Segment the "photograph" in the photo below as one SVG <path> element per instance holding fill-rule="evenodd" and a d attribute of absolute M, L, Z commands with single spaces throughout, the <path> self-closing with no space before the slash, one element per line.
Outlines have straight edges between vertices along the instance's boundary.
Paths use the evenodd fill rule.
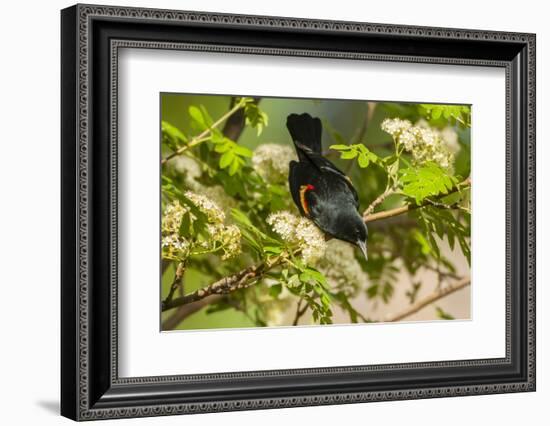
<path fill-rule="evenodd" d="M 536 80 L 542 21 L 509 19 L 528 16 L 519 9 L 510 14 L 474 14 L 466 7 L 431 19 L 425 8 L 396 16 L 397 7 L 347 12 L 311 14 L 294 3 L 292 10 L 171 9 L 145 6 L 62 5 L 60 26 L 50 25 L 60 59 L 51 72 L 60 89 L 60 116 L 33 114 L 44 121 L 40 135 L 60 133 L 60 151 L 35 138 L 42 165 L 57 172 L 58 203 L 40 185 L 36 200 L 20 189 L 34 185 L 10 185 L 33 205 L 52 207 L 60 258 L 49 265 L 59 274 L 61 291 L 47 292 L 58 300 L 37 299 L 42 306 L 61 308 L 55 322 L 59 344 L 49 360 L 62 417 L 80 421 L 205 414 L 216 416 L 267 415 L 275 409 L 326 406 L 323 410 L 359 410 L 365 404 L 378 422 L 409 407 L 423 413 L 398 415 L 404 421 L 422 417 L 428 399 L 443 412 L 476 413 L 475 404 L 502 406 L 503 398 L 527 402 L 518 408 L 493 411 L 516 424 L 540 401 L 537 361 L 537 265 Z M 38 169 L 11 160 L 14 175 L 47 176 Z M 19 242 L 28 245 L 19 227 L 6 220 Z M 471 409 L 454 410 L 450 405 L 467 401 Z M 29 270 L 31 260 L 12 248 Z M 19 215 L 38 210 L 15 208 Z M 51 243 L 54 237 L 31 239 Z M 53 406 L 46 397 L 39 404 Z"/>
<path fill-rule="evenodd" d="M 470 181 L 472 106 L 391 101 L 260 97 L 242 94 L 214 94 L 160 93 L 160 144 L 161 226 L 159 246 L 161 274 L 160 281 L 161 331 L 267 327 L 282 327 L 410 321 L 471 320 L 471 218 Z"/>

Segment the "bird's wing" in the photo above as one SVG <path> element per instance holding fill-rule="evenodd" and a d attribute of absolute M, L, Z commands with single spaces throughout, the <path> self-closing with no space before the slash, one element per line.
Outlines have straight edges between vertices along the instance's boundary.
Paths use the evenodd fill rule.
<path fill-rule="evenodd" d="M 291 161 L 289 165 L 289 184 L 290 190 L 293 200 L 303 216 L 310 217 L 312 210 L 317 203 L 318 199 L 326 193 L 326 189 L 318 172 L 309 162 L 301 162 Z"/>
<path fill-rule="evenodd" d="M 350 208 L 358 208 L 357 194 L 347 179 L 342 178 L 329 172 L 319 172 L 318 168 L 309 162 L 301 162 L 291 161 L 289 169 L 289 186 L 292 197 L 301 214 L 311 219 L 323 229 L 326 229 L 325 217 L 332 208 L 329 206 L 336 205 L 349 205 Z"/>
<path fill-rule="evenodd" d="M 301 183 L 304 179 L 303 174 L 300 169 L 302 165 L 303 168 L 303 163 L 299 163 L 295 161 L 291 161 L 289 164 L 289 186 L 292 197 L 294 202 L 299 209 L 301 214 L 304 215 L 304 212 L 300 202 L 300 196 L 299 194 Z"/>
<path fill-rule="evenodd" d="M 322 156 L 314 153 L 306 153 L 308 160 L 313 163 L 318 170 L 322 172 L 327 172 L 333 174 L 337 179 L 341 179 L 344 181 L 351 192 L 355 202 L 357 208 L 359 205 L 359 201 L 358 194 L 352 183 L 351 179 L 342 171 L 338 168 L 331 162 Z"/>

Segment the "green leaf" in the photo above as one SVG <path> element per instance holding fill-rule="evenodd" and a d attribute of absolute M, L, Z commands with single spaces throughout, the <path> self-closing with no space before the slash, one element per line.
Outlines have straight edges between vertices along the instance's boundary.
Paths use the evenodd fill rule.
<path fill-rule="evenodd" d="M 416 241 L 420 244 L 421 248 L 421 252 L 426 255 L 430 254 L 432 251 L 430 244 L 424 236 L 416 229 L 414 229 L 413 232 L 414 237 Z"/>
<path fill-rule="evenodd" d="M 243 157 L 251 158 L 253 154 L 251 150 L 243 146 L 239 145 L 236 144 L 233 149 L 233 151 L 235 154 L 240 156 Z"/>
<path fill-rule="evenodd" d="M 209 305 L 205 312 L 207 315 L 218 312 L 224 311 L 233 308 L 233 306 L 223 301 L 217 303 Z"/>
<path fill-rule="evenodd" d="M 361 153 L 358 157 L 358 163 L 361 168 L 365 168 L 368 167 L 369 163 L 370 163 L 368 155 L 364 153 Z"/>
<path fill-rule="evenodd" d="M 232 216 L 235 221 L 247 227 L 253 227 L 253 225 L 249 218 L 244 213 L 239 210 L 235 208 L 234 207 L 231 211 Z"/>
<path fill-rule="evenodd" d="M 303 274 L 304 275 L 309 279 L 313 279 L 313 280 L 322 284 L 326 285 L 327 283 L 325 276 L 320 272 L 317 270 L 313 268 L 307 267 L 309 268 L 304 269 Z"/>
<path fill-rule="evenodd" d="M 421 282 L 414 282 L 411 289 L 406 292 L 406 296 L 408 297 L 411 304 L 415 303 L 417 296 L 422 284 Z"/>
<path fill-rule="evenodd" d="M 351 159 L 355 158 L 359 154 L 358 151 L 354 150 L 351 150 L 347 151 L 343 151 L 341 154 L 341 158 L 344 159 Z"/>
<path fill-rule="evenodd" d="M 442 309 L 440 307 L 436 307 L 436 313 L 438 318 L 446 320 L 453 320 L 456 318 L 450 314 L 446 312 Z"/>
<path fill-rule="evenodd" d="M 387 167 L 387 171 L 388 175 L 392 176 L 396 176 L 398 172 L 399 168 L 399 163 L 400 165 L 399 159 L 396 159 L 394 162 L 390 163 Z"/>
<path fill-rule="evenodd" d="M 384 162 L 375 154 L 368 149 L 364 144 L 360 144 L 348 145 L 339 144 L 330 146 L 341 153 L 341 159 L 347 160 L 357 158 L 358 163 L 361 168 L 367 168 L 371 162 L 379 165 L 385 168 Z"/>
<path fill-rule="evenodd" d="M 419 112 L 429 120 L 443 125 L 445 121 L 449 121 L 453 124 L 457 122 L 463 127 L 471 127 L 471 108 L 467 105 L 454 105 L 432 104 L 419 104 Z"/>
<path fill-rule="evenodd" d="M 189 113 L 191 117 L 203 130 L 207 128 L 209 127 L 206 123 L 202 113 L 200 109 L 195 106 L 190 106 L 189 109 Z"/>
<path fill-rule="evenodd" d="M 227 168 L 231 164 L 232 164 L 235 158 L 233 151 L 229 150 L 224 153 L 220 158 L 219 163 L 219 167 L 223 169 Z M 232 174 L 230 171 L 230 175 Z"/>
<path fill-rule="evenodd" d="M 286 187 L 285 186 L 273 184 L 274 185 L 269 185 L 268 188 L 269 192 L 281 196 L 286 196 L 288 191 Z"/>
<path fill-rule="evenodd" d="M 230 141 L 230 139 L 226 138 L 220 130 L 216 128 L 212 128 L 211 137 L 211 142 L 215 144 L 224 144 L 228 141 Z"/>
<path fill-rule="evenodd" d="M 435 108 L 432 110 L 431 117 L 432 119 L 437 120 L 441 115 L 443 111 L 443 109 L 441 108 Z"/>
<path fill-rule="evenodd" d="M 222 155 L 219 161 L 219 165 L 220 169 L 224 169 L 228 168 L 228 174 L 232 176 L 239 172 L 242 167 L 246 164 L 245 159 L 252 157 L 252 151 L 246 147 L 238 145 L 233 141 L 227 138 L 223 138 L 223 140 L 217 143 L 214 150 Z"/>
<path fill-rule="evenodd" d="M 351 305 L 348 298 L 344 292 L 338 292 L 338 293 L 334 295 L 334 297 L 337 301 L 343 310 L 345 310 L 348 314 L 352 323 L 356 323 L 358 322 L 358 318 L 360 315 L 358 311 Z"/>
<path fill-rule="evenodd" d="M 282 291 L 282 285 L 280 284 L 273 284 L 275 285 L 270 286 L 268 291 L 270 296 L 276 300 L 281 293 Z"/>
<path fill-rule="evenodd" d="M 410 167 L 400 171 L 401 176 L 400 179 L 403 185 L 402 193 L 407 196 L 414 199 L 419 206 L 427 197 L 435 196 L 448 193 L 458 182 L 456 178 L 450 175 L 436 163 L 428 162 L 420 168 L 414 168 Z"/>
<path fill-rule="evenodd" d="M 334 145 L 331 145 L 329 148 L 329 149 L 341 151 L 347 151 L 351 149 L 352 148 L 348 145 L 342 144 L 338 144 Z"/>
<path fill-rule="evenodd" d="M 207 127 L 212 127 L 214 121 L 206 109 L 203 105 L 200 105 L 200 110 L 202 114 L 203 120 Z"/>
<path fill-rule="evenodd" d="M 371 299 L 375 298 L 378 294 L 378 284 L 371 284 L 367 289 L 367 295 L 369 299 Z"/>
<path fill-rule="evenodd" d="M 249 229 L 241 229 L 241 234 L 248 245 L 249 246 L 254 250 L 259 257 L 263 257 L 263 250 L 261 244 L 258 240 L 256 235 L 248 230 Z"/>
<path fill-rule="evenodd" d="M 283 248 L 279 246 L 264 246 L 263 251 L 264 249 L 264 252 L 277 255 L 283 252 Z"/>
<path fill-rule="evenodd" d="M 187 142 L 187 137 L 176 127 L 165 121 L 162 121 L 161 123 L 162 143 L 166 146 L 173 151 L 175 151 L 183 144 Z"/>
<path fill-rule="evenodd" d="M 161 128 L 162 132 L 166 133 L 166 134 L 175 139 L 179 139 L 182 141 L 187 141 L 187 138 L 178 128 L 163 120 L 161 123 Z"/>
<path fill-rule="evenodd" d="M 239 170 L 241 165 L 239 158 L 240 157 L 234 157 L 233 161 L 232 161 L 228 171 L 230 176 L 232 176 L 236 174 Z"/>
<path fill-rule="evenodd" d="M 265 112 L 261 111 L 257 103 L 252 99 L 248 100 L 247 98 L 245 105 L 245 110 L 246 124 L 254 128 L 256 128 L 258 137 L 262 132 L 264 127 L 268 125 L 268 117 Z"/>
<path fill-rule="evenodd" d="M 224 153 L 230 150 L 230 148 L 231 148 L 229 144 L 221 143 L 217 143 L 214 149 L 214 150 L 219 153 Z"/>
<path fill-rule="evenodd" d="M 394 288 L 392 284 L 388 282 L 385 282 L 382 291 L 382 299 L 384 303 L 388 303 L 393 295 L 394 291 Z"/>
<path fill-rule="evenodd" d="M 190 212 L 187 212 L 183 215 L 182 220 L 179 229 L 179 233 L 182 237 L 187 238 L 191 238 L 192 234 L 191 223 L 191 217 Z"/>
<path fill-rule="evenodd" d="M 276 250 L 275 247 L 280 247 L 281 242 L 278 241 L 264 233 L 253 224 L 245 213 L 235 208 L 231 209 L 231 215 L 236 224 L 238 225 L 246 239 L 253 244 L 259 249 L 259 254 L 263 256 L 264 250 L 264 242 L 270 245 L 272 251 Z M 248 235 L 244 234 L 248 232 Z"/>
<path fill-rule="evenodd" d="M 419 224 L 425 233 L 435 231 L 441 239 L 446 236 L 450 246 L 453 251 L 457 240 L 462 251 L 469 263 L 471 254 L 469 241 L 470 237 L 470 215 L 466 213 L 462 212 L 458 215 L 451 210 L 433 206 L 422 208 L 422 212 L 418 212 Z"/>
<path fill-rule="evenodd" d="M 373 284 L 367 288 L 367 295 L 369 299 L 373 299 L 377 297 L 381 298 L 384 303 L 388 303 L 393 295 L 394 291 L 394 288 L 391 282 L 387 281 L 384 281 L 378 284 Z"/>

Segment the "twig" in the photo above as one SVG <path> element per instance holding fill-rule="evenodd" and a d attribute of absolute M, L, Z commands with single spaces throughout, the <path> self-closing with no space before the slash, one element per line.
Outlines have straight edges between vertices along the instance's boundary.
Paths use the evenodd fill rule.
<path fill-rule="evenodd" d="M 169 292 L 166 298 L 162 303 L 162 306 L 164 306 L 171 301 L 173 297 L 175 292 L 178 288 L 182 288 L 183 277 L 185 272 L 185 262 L 179 262 L 177 266 L 173 281 L 170 288 Z"/>
<path fill-rule="evenodd" d="M 296 313 L 292 325 L 295 326 L 297 325 L 299 320 L 305 313 L 307 311 L 308 305 L 306 304 L 302 307 L 301 305 L 303 300 L 304 299 L 300 298 L 297 304 Z"/>
<path fill-rule="evenodd" d="M 216 121 L 210 127 L 206 129 L 186 144 L 160 161 L 162 166 L 163 165 L 173 158 L 181 154 L 187 150 L 207 140 L 209 135 L 212 131 L 212 130 L 218 126 L 240 109 L 245 105 L 243 101 L 237 103 L 227 112 Z"/>
<path fill-rule="evenodd" d="M 458 202 L 453 204 L 449 205 L 432 200 L 426 197 L 425 202 L 434 206 L 443 209 L 449 209 L 465 211 L 465 212 L 470 214 L 471 213 L 469 209 L 460 205 Z"/>
<path fill-rule="evenodd" d="M 372 214 L 372 213 L 376 207 L 380 204 L 389 196 L 395 193 L 397 187 L 393 186 L 388 186 L 385 191 L 376 198 L 368 207 L 365 211 L 364 210 L 363 216 L 365 219 Z"/>
<path fill-rule="evenodd" d="M 409 307 L 405 310 L 385 320 L 388 322 L 394 322 L 399 321 L 416 313 L 427 306 L 449 295 L 470 285 L 471 281 L 471 277 L 466 277 L 439 290 L 434 291 L 433 293 Z"/>
<path fill-rule="evenodd" d="M 442 271 L 439 269 L 428 264 L 427 265 L 423 265 L 422 267 L 438 274 L 445 278 L 445 277 L 450 278 L 457 279 L 457 280 L 461 278 L 461 277 L 454 273 L 449 271 Z"/>

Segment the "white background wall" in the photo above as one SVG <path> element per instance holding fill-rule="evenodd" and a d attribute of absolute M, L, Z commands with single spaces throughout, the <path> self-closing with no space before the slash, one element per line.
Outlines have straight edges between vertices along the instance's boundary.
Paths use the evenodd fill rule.
<path fill-rule="evenodd" d="M 59 130 L 59 9 L 71 5 L 69 1 L 55 0 L 46 2 L 13 0 L 2 4 L 0 66 L 0 321 L 2 339 L 0 347 L 0 420 L 5 425 L 30 424 L 69 424 L 68 420 L 58 416 L 59 392 Z M 550 216 L 547 187 L 550 182 L 550 170 L 543 160 L 550 155 L 546 118 L 550 113 L 548 82 L 550 71 L 550 30 L 544 1 L 413 1 L 409 0 L 373 1 L 341 0 L 328 2 L 285 0 L 254 1 L 250 0 L 160 0 L 106 1 L 102 4 L 117 4 L 136 6 L 375 22 L 533 32 L 537 33 L 538 181 L 538 334 L 538 389 L 536 393 L 381 403 L 203 415 L 196 416 L 110 421 L 101 424 L 179 424 L 198 425 L 231 424 L 249 425 L 266 424 L 335 424 L 349 421 L 363 424 L 464 425 L 488 422 L 501 425 L 531 424 L 548 424 L 550 393 L 549 342 L 550 326 L 548 281 L 550 273 L 549 227 L 545 219 Z"/>

